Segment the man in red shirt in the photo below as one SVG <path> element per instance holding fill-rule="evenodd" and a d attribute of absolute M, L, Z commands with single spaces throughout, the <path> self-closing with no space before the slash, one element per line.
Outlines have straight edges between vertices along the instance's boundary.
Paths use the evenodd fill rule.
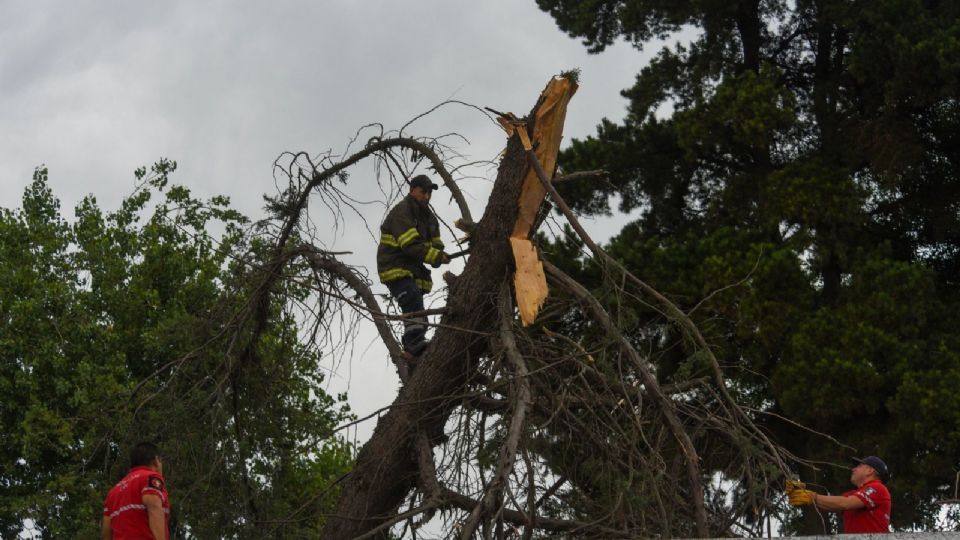
<path fill-rule="evenodd" d="M 794 506 L 812 505 L 826 511 L 842 512 L 843 533 L 848 534 L 871 533 L 888 533 L 891 509 L 891 498 L 889 492 L 882 482 L 889 477 L 887 466 L 879 457 L 869 456 L 861 460 L 856 458 L 858 464 L 852 469 L 851 481 L 857 488 L 838 496 L 820 495 L 812 491 L 804 489 L 788 489 L 789 503 Z"/>
<path fill-rule="evenodd" d="M 168 540 L 169 500 L 162 472 L 163 467 L 158 447 L 152 443 L 142 441 L 132 449 L 130 454 L 131 468 L 126 476 L 110 490 L 105 500 L 101 528 L 101 540 Z"/>

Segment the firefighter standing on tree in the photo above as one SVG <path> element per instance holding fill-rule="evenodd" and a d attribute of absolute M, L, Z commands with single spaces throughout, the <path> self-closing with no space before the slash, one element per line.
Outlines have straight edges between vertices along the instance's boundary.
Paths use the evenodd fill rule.
<path fill-rule="evenodd" d="M 875 456 L 869 456 L 863 459 L 856 459 L 858 464 L 852 469 L 850 480 L 857 488 L 838 496 L 820 495 L 810 490 L 804 489 L 803 483 L 796 481 L 787 481 L 787 493 L 791 506 L 803 506 L 812 505 L 819 509 L 836 512 L 842 512 L 843 534 L 888 533 L 891 509 L 891 496 L 882 481 L 890 477 L 887 467 L 883 460 Z"/>
<path fill-rule="evenodd" d="M 169 498 L 165 486 L 162 463 L 158 447 L 150 442 L 140 442 L 130 452 L 131 468 L 126 476 L 110 490 L 105 500 L 101 528 L 101 540 L 126 540 L 139 539 L 168 540 Z"/>
<path fill-rule="evenodd" d="M 439 231 L 439 224 L 429 205 L 432 192 L 438 188 L 426 175 L 420 175 L 411 179 L 409 193 L 404 199 L 391 209 L 381 226 L 381 237 L 377 254 L 378 272 L 381 282 L 385 283 L 404 314 L 424 310 L 423 295 L 432 289 L 431 273 L 423 264 L 428 264 L 435 268 L 450 262 L 450 256 L 444 252 Z M 427 321 L 425 316 L 405 320 L 402 344 L 405 351 L 415 356 L 420 355 L 429 343 L 425 338 Z"/>

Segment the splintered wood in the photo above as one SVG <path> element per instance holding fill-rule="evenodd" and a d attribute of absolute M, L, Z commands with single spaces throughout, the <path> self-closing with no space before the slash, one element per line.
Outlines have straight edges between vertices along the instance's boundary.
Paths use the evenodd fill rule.
<path fill-rule="evenodd" d="M 545 197 L 545 191 L 532 167 L 527 166 L 518 203 L 519 211 L 510 241 L 516 265 L 514 281 L 516 299 L 523 326 L 532 325 L 547 296 L 548 292 L 543 266 L 536 248 L 530 240 L 531 231 L 539 209 Z M 526 150 L 533 146 L 536 157 L 548 175 L 553 175 L 561 140 L 567 105 L 577 88 L 577 84 L 568 78 L 554 77 L 541 94 L 541 102 L 536 111 L 532 137 L 528 137 L 525 123 L 506 118 L 499 118 L 500 122 L 510 135 L 517 131 Z"/>

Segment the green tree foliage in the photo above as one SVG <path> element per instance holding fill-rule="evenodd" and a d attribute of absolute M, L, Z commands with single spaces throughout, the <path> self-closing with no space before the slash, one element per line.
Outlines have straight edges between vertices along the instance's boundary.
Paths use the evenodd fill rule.
<path fill-rule="evenodd" d="M 278 309 L 272 312 L 256 346 L 253 365 L 245 364 L 235 342 L 243 300 L 250 273 L 264 247 L 247 241 L 241 227 L 245 219 L 229 207 L 226 198 L 198 201 L 184 187 L 168 184 L 176 163 L 165 160 L 136 172 L 141 186 L 116 212 L 104 213 L 91 196 L 79 203 L 72 223 L 61 217 L 59 203 L 48 186 L 46 169 L 37 170 L 19 209 L 0 210 L 0 414 L 4 426 L 0 447 L 0 538 L 15 538 L 27 519 L 48 538 L 90 538 L 96 536 L 105 492 L 128 470 L 127 451 L 138 440 L 152 440 L 160 444 L 173 507 L 172 523 L 179 534 L 203 538 L 261 537 L 315 534 L 336 493 L 321 491 L 349 468 L 353 449 L 331 433 L 336 425 L 350 414 L 344 405 L 323 391 L 317 349 L 301 344 L 294 315 Z M 279 292 L 295 298 L 307 293 L 291 289 Z"/>
<path fill-rule="evenodd" d="M 642 209 L 642 216 L 609 242 L 610 252 L 690 311 L 704 330 L 744 403 L 803 423 L 856 448 L 846 448 L 772 418 L 764 420 L 770 430 L 800 456 L 844 464 L 849 455 L 878 453 L 892 466 L 895 527 L 930 527 L 941 508 L 935 500 L 952 497 L 960 455 L 960 356 L 956 334 L 960 259 L 960 101 L 960 3 L 922 0 L 841 1 L 837 0 L 631 1 L 536 0 L 563 29 L 597 53 L 621 38 L 641 49 L 647 41 L 683 30 L 693 39 L 663 49 L 622 94 L 629 101 L 628 114 L 620 123 L 603 120 L 595 137 L 574 141 L 559 160 L 563 170 L 607 169 L 610 182 L 583 181 L 561 185 L 562 194 L 582 213 L 609 213 L 612 196 L 619 196 L 619 210 Z M 699 368 L 668 335 L 655 357 L 662 380 Z M 835 491 L 849 486 L 847 470 L 828 467 L 800 474 Z M 581 265 L 568 259 L 577 247 L 561 240 L 546 248 L 571 272 Z M 594 284 L 597 270 L 586 267 L 579 276 Z M 643 305 L 635 305 L 636 321 L 645 321 Z M 636 332 L 651 331 L 638 322 Z"/>

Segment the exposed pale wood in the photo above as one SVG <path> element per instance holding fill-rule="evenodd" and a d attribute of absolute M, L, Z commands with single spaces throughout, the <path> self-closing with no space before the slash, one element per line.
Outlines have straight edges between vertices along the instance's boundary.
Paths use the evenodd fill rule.
<path fill-rule="evenodd" d="M 521 314 L 521 320 L 524 326 L 532 325 L 547 296 L 546 279 L 537 253 L 529 238 L 546 193 L 533 169 L 529 167 L 525 174 L 518 203 L 518 216 L 510 239 L 516 265 L 516 272 L 514 281 L 516 301 Z M 540 104 L 536 111 L 532 139 L 534 146 L 533 150 L 543 168 L 551 173 L 555 170 L 568 103 L 577 89 L 576 83 L 567 78 L 558 77 L 551 80 L 541 95 Z M 513 124 L 522 141 L 526 139 L 527 130 L 524 124 Z"/>
<path fill-rule="evenodd" d="M 525 238 L 510 237 L 510 241 L 516 265 L 516 270 L 514 274 L 514 284 L 516 300 L 524 327 L 534 323 L 536 316 L 547 297 L 548 291 L 543 266 L 536 249 L 532 242 Z"/>

